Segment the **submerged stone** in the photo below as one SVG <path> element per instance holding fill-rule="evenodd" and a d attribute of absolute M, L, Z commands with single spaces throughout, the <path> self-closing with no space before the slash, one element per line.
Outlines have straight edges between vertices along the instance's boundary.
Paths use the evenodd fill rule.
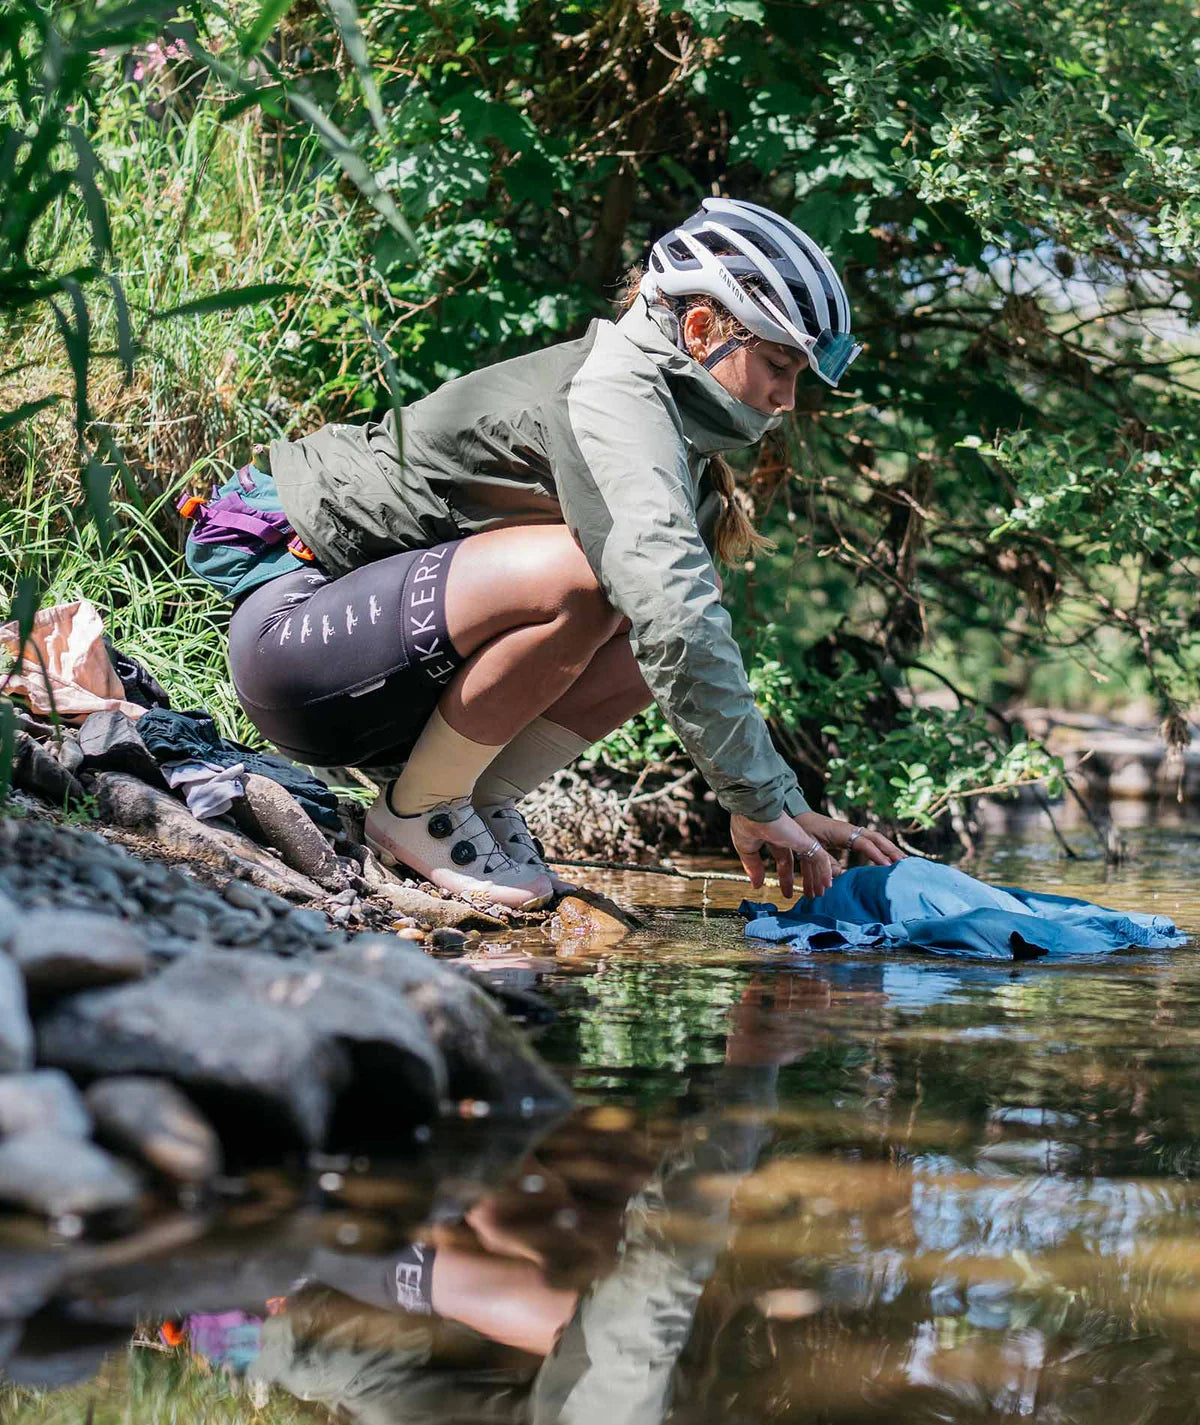
<path fill-rule="evenodd" d="M 119 1151 L 136 1156 L 165 1177 L 180 1184 L 204 1184 L 222 1170 L 221 1144 L 213 1128 L 184 1094 L 166 1079 L 126 1075 L 99 1080 L 88 1088 L 85 1101 L 94 1118 L 97 1138 Z"/>
<path fill-rule="evenodd" d="M 75 1085 L 65 1073 L 56 1069 L 40 1069 L 30 1072 L 0 1076 L 0 1137 L 43 1128 L 74 1137 L 87 1138 L 91 1133 L 91 1118 Z"/>
<path fill-rule="evenodd" d="M 132 1209 L 137 1203 L 140 1187 L 136 1174 L 94 1144 L 47 1128 L 19 1133 L 0 1142 L 0 1201 L 54 1218 L 69 1214 L 86 1218 L 102 1213 Z"/>
<path fill-rule="evenodd" d="M 8 1073 L 31 1068 L 34 1060 L 34 1036 L 27 1010 L 26 995 L 23 977 L 14 962 L 6 955 L 0 953 L 0 1072 Z"/>

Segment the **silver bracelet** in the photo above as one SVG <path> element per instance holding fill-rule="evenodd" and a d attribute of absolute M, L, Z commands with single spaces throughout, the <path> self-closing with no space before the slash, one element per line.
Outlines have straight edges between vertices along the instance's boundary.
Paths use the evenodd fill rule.
<path fill-rule="evenodd" d="M 865 833 L 866 827 L 857 827 L 852 833 L 845 845 L 845 849 L 849 850 L 857 839 Z"/>

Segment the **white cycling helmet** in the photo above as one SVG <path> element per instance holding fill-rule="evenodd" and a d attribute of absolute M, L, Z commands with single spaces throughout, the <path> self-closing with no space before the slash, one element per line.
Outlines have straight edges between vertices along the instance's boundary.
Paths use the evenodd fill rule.
<path fill-rule="evenodd" d="M 815 374 L 834 387 L 862 349 L 850 335 L 850 311 L 845 289 L 834 267 L 809 236 L 789 221 L 754 203 L 722 198 L 704 198 L 698 212 L 655 242 L 640 289 L 648 301 L 708 295 L 719 302 L 754 336 L 804 351 Z M 702 364 L 709 370 L 748 338 L 736 337 L 718 347 Z"/>

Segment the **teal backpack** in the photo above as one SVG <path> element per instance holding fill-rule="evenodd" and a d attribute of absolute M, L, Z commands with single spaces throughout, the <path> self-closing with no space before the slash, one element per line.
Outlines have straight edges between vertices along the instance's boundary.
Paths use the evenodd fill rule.
<path fill-rule="evenodd" d="M 220 590 L 229 600 L 235 600 L 257 586 L 286 573 L 312 566 L 314 555 L 297 536 L 281 506 L 273 476 L 247 464 L 206 500 L 196 495 L 182 496 L 177 506 L 181 515 L 193 521 L 185 547 L 185 560 L 190 570 Z"/>

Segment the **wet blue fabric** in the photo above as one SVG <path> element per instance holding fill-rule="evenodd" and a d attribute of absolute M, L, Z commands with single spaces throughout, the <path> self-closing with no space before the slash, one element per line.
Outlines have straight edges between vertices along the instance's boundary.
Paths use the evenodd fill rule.
<path fill-rule="evenodd" d="M 845 872 L 821 898 L 802 898 L 790 911 L 779 912 L 774 905 L 743 901 L 747 938 L 782 943 L 806 953 L 855 950 L 915 948 L 939 956 L 976 960 L 1064 959 L 1105 955 L 1124 948 L 1169 949 L 1188 943 L 1172 920 L 1160 915 L 1113 910 L 1077 899 L 985 884 L 955 868 L 913 856 L 890 867 L 861 867 Z"/>

